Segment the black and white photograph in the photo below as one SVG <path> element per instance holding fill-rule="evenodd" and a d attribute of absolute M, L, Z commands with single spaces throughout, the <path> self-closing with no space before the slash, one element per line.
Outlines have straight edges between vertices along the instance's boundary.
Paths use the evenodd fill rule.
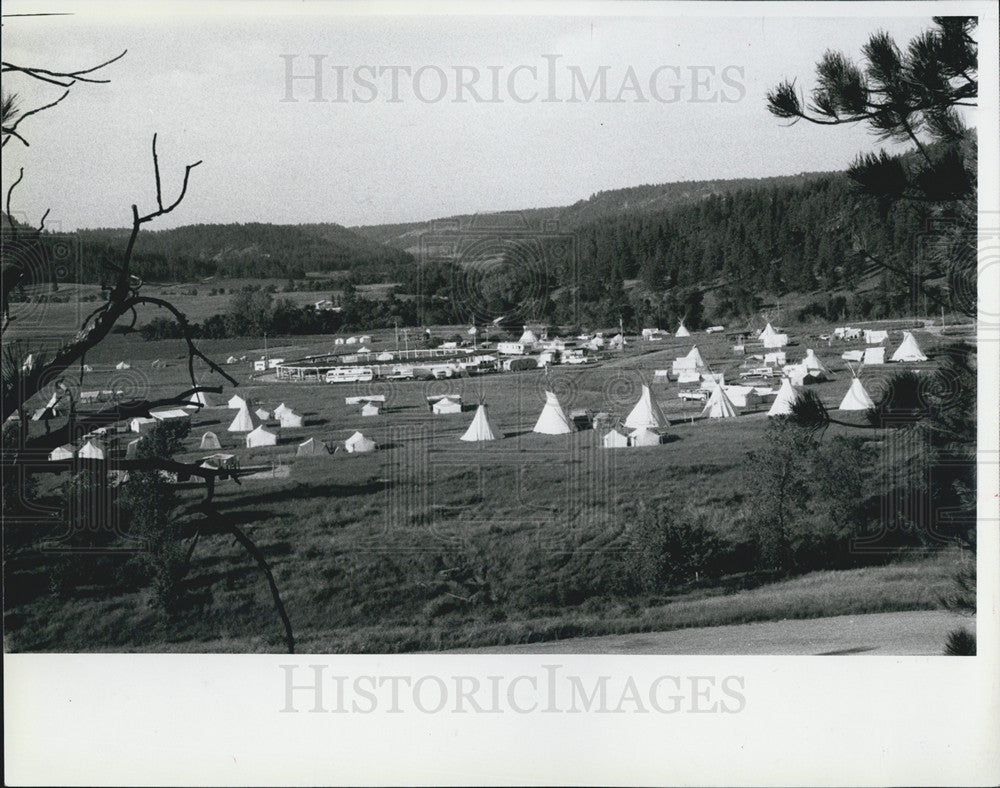
<path fill-rule="evenodd" d="M 537 3 L 28 2 L 2 6 L 2 466 L 6 780 L 11 784 L 996 784 L 1000 763 L 989 733 L 997 720 L 1000 283 L 996 8 L 987 3 Z"/>

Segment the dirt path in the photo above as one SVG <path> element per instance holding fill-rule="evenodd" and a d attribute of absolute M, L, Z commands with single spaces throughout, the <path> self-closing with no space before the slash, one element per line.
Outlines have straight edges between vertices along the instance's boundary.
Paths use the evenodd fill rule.
<path fill-rule="evenodd" d="M 948 632 L 962 625 L 974 631 L 976 621 L 944 611 L 908 611 L 901 612 L 851 615 L 813 619 L 764 622 L 749 624 L 569 639 L 542 643 L 459 650 L 469 653 L 510 653 L 533 654 L 564 653 L 600 654 L 829 655 L 942 655 Z"/>

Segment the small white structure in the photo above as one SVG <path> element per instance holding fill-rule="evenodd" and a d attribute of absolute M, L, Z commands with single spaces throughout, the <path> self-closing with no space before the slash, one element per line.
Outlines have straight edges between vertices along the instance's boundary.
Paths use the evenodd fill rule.
<path fill-rule="evenodd" d="M 341 337 L 338 337 L 334 339 L 334 345 L 337 346 L 341 346 L 345 344 L 345 339 Z"/>
<path fill-rule="evenodd" d="M 141 437 L 128 442 L 126 448 L 126 453 L 125 455 L 126 459 L 137 459 L 139 448 L 144 439 Z"/>
<path fill-rule="evenodd" d="M 262 426 L 258 427 L 246 435 L 246 448 L 276 445 L 277 441 L 277 434 L 270 431 Z"/>
<path fill-rule="evenodd" d="M 115 369 L 120 371 L 129 369 L 132 367 L 128 362 L 122 361 L 115 365 Z"/>
<path fill-rule="evenodd" d="M 702 417 L 715 418 L 733 418 L 737 416 L 737 412 L 732 402 L 727 395 L 722 385 L 716 385 L 706 405 L 701 414 Z"/>
<path fill-rule="evenodd" d="M 239 411 L 231 424 L 228 428 L 228 432 L 245 433 L 252 432 L 254 428 L 253 421 L 247 408 L 244 408 Z"/>
<path fill-rule="evenodd" d="M 187 406 L 199 406 L 203 408 L 211 407 L 205 392 L 195 392 L 187 401 L 190 404 Z"/>
<path fill-rule="evenodd" d="M 307 456 L 328 455 L 329 453 L 325 445 L 314 438 L 310 438 L 298 445 L 296 452 L 296 456 Z"/>
<path fill-rule="evenodd" d="M 678 374 L 683 370 L 700 370 L 706 367 L 705 363 L 696 345 L 695 346 L 683 357 L 675 359 L 672 363 L 672 370 L 674 374 Z"/>
<path fill-rule="evenodd" d="M 235 455 L 226 453 L 217 453 L 203 458 L 200 467 L 216 469 L 235 469 L 239 467 L 239 462 Z"/>
<path fill-rule="evenodd" d="M 764 364 L 771 366 L 784 366 L 787 362 L 786 353 L 783 351 L 772 351 L 774 352 L 765 353 L 764 358 Z"/>
<path fill-rule="evenodd" d="M 238 362 L 236 357 L 231 355 L 227 358 L 225 364 L 229 365 L 233 364 Z"/>
<path fill-rule="evenodd" d="M 214 432 L 208 431 L 203 434 L 199 446 L 199 448 L 203 450 L 214 450 L 222 448 L 218 438 L 218 437 Z"/>
<path fill-rule="evenodd" d="M 233 395 L 227 403 L 227 408 L 234 409 L 248 409 L 248 402 L 243 398 L 238 395 Z"/>
<path fill-rule="evenodd" d="M 738 408 L 750 410 L 757 410 L 761 402 L 761 398 L 755 387 L 751 386 L 733 385 L 728 385 L 723 387 L 726 395 L 734 406 Z"/>
<path fill-rule="evenodd" d="M 151 428 L 158 423 L 156 419 L 148 417 L 135 417 L 129 421 L 130 431 L 141 434 L 146 430 Z"/>
<path fill-rule="evenodd" d="M 682 369 L 677 373 L 678 377 L 678 383 L 681 384 L 700 383 L 701 379 L 701 375 L 697 370 L 691 369 Z"/>
<path fill-rule="evenodd" d="M 837 409 L 844 411 L 864 411 L 874 406 L 874 402 L 869 395 L 858 377 L 854 377 L 850 387 Z"/>
<path fill-rule="evenodd" d="M 864 332 L 864 342 L 868 345 L 880 344 L 886 342 L 888 339 L 888 332 L 884 330 L 872 330 L 866 329 Z"/>
<path fill-rule="evenodd" d="M 786 416 L 792 414 L 792 407 L 798 399 L 798 393 L 788 378 L 783 378 L 775 399 L 767 413 L 768 417 L 779 416 Z"/>
<path fill-rule="evenodd" d="M 644 384 L 639 400 L 625 419 L 624 426 L 633 430 L 641 427 L 660 428 L 667 426 L 667 422 L 658 403 L 652 397 L 649 387 Z"/>
<path fill-rule="evenodd" d="M 48 458 L 51 461 L 56 461 L 73 459 L 76 453 L 75 447 L 71 444 L 65 444 L 54 449 L 49 453 Z"/>
<path fill-rule="evenodd" d="M 294 412 L 293 410 L 286 408 L 280 415 L 276 414 L 277 417 L 282 428 L 300 428 L 304 426 L 303 416 Z"/>
<path fill-rule="evenodd" d="M 912 333 L 904 330 L 902 343 L 893 354 L 891 358 L 891 362 L 920 362 L 929 360 L 922 352 L 915 338 Z"/>
<path fill-rule="evenodd" d="M 519 342 L 512 342 L 505 341 L 497 343 L 497 353 L 501 355 L 507 355 L 520 356 L 525 354 L 526 349 L 525 345 Z"/>
<path fill-rule="evenodd" d="M 806 369 L 809 375 L 813 377 L 825 377 L 827 371 L 825 367 L 812 349 L 807 349 L 805 357 L 802 364 Z"/>
<path fill-rule="evenodd" d="M 469 427 L 459 440 L 470 442 L 476 442 L 496 440 L 499 434 L 490 422 L 485 404 L 480 404 L 477 409 L 474 417 Z"/>
<path fill-rule="evenodd" d="M 161 411 L 151 411 L 150 416 L 158 422 L 168 423 L 172 423 L 190 421 L 190 414 L 186 411 L 182 409 L 170 409 Z"/>
<path fill-rule="evenodd" d="M 344 442 L 345 450 L 349 453 L 365 453 L 375 451 L 376 447 L 376 443 L 372 440 L 367 438 L 360 432 L 356 432 Z"/>
<path fill-rule="evenodd" d="M 676 332 L 675 336 L 679 338 L 683 338 L 690 337 L 690 333 L 684 324 L 683 320 L 681 320 L 677 331 Z"/>
<path fill-rule="evenodd" d="M 92 366 L 88 364 L 84 364 L 83 366 L 83 370 L 85 373 L 88 372 L 93 372 L 93 370 Z"/>
<path fill-rule="evenodd" d="M 372 340 L 371 335 L 363 335 L 359 337 L 359 343 L 364 344 L 370 344 Z"/>
<path fill-rule="evenodd" d="M 628 445 L 634 447 L 639 447 L 657 445 L 663 443 L 663 436 L 661 431 L 644 426 L 636 429 L 629 433 L 628 438 Z"/>
<path fill-rule="evenodd" d="M 855 363 L 861 363 L 868 351 L 856 350 L 858 351 L 846 351 L 840 356 L 843 360 Z M 874 350 L 882 350 L 884 356 L 884 349 L 871 349 Z"/>
<path fill-rule="evenodd" d="M 255 409 L 254 415 L 261 421 L 268 421 L 271 415 L 269 410 L 261 408 Z"/>
<path fill-rule="evenodd" d="M 714 325 L 706 328 L 705 332 L 709 334 L 722 332 L 725 330 L 725 326 L 721 325 Z"/>
<path fill-rule="evenodd" d="M 377 416 L 380 412 L 379 406 L 373 402 L 365 402 L 361 409 L 361 416 L 366 417 Z"/>
<path fill-rule="evenodd" d="M 104 447 L 92 440 L 88 440 L 80 449 L 77 456 L 82 459 L 99 460 L 104 460 L 106 456 Z"/>
<path fill-rule="evenodd" d="M 873 366 L 876 365 L 885 365 L 885 347 L 873 347 L 871 348 L 866 348 L 861 359 L 865 365 Z"/>
<path fill-rule="evenodd" d="M 787 334 L 778 334 L 776 333 L 761 340 L 764 347 L 769 349 L 785 347 L 788 343 L 789 339 Z"/>
<path fill-rule="evenodd" d="M 394 358 L 394 354 L 390 351 L 382 351 L 376 355 L 375 360 L 379 362 L 383 362 L 392 361 Z"/>
<path fill-rule="evenodd" d="M 629 446 L 629 439 L 627 435 L 620 432 L 616 429 L 612 429 L 602 437 L 603 448 L 624 448 Z"/>
<path fill-rule="evenodd" d="M 553 435 L 572 433 L 573 429 L 555 394 L 549 391 L 545 392 L 546 400 L 543 409 L 533 429 L 537 433 Z"/>
<path fill-rule="evenodd" d="M 281 418 L 281 414 L 287 411 L 292 410 L 286 406 L 284 402 L 281 402 L 273 411 L 274 417 L 279 419 Z"/>
<path fill-rule="evenodd" d="M 523 333 L 518 341 L 521 345 L 529 347 L 536 345 L 539 341 L 535 333 L 526 326 L 524 326 Z"/>
<path fill-rule="evenodd" d="M 356 336 L 351 336 L 351 337 L 346 338 L 345 343 L 349 345 L 357 344 L 358 341 Z"/>
<path fill-rule="evenodd" d="M 445 397 L 440 399 L 432 405 L 432 412 L 437 415 L 460 413 L 462 409 L 461 402 Z"/>

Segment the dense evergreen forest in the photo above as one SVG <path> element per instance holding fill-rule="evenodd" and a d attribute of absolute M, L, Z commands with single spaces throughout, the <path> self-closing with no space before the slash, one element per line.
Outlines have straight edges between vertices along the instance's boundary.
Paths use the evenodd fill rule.
<path fill-rule="evenodd" d="M 416 299 L 411 320 L 419 325 L 490 320 L 497 316 L 583 325 L 670 326 L 682 318 L 691 327 L 749 316 L 774 299 L 793 292 L 797 306 L 788 319 L 890 317 L 922 310 L 914 284 L 933 289 L 940 272 L 922 247 L 931 218 L 928 207 L 909 200 L 883 206 L 861 195 L 844 173 L 765 179 L 644 186 L 602 193 L 573 206 L 524 212 L 520 218 L 531 228 L 544 228 L 543 220 L 559 219 L 558 232 L 541 231 L 528 239 L 473 254 L 459 242 L 451 253 L 431 259 L 420 253 L 413 224 L 351 230 L 332 224 L 284 226 L 265 224 L 197 225 L 140 234 L 132 266 L 148 282 L 195 282 L 210 277 L 300 280 L 304 290 L 308 273 L 325 273 L 324 281 L 351 285 L 394 281 L 399 295 Z M 107 277 L 128 239 L 124 230 L 78 230 L 82 282 L 98 283 Z M 877 259 L 911 273 L 901 277 L 874 263 Z M 461 241 L 466 223 L 452 222 Z"/>

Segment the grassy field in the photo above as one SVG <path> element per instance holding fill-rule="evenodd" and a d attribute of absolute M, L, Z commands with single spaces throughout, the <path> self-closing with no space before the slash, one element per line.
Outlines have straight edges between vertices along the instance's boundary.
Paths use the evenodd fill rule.
<path fill-rule="evenodd" d="M 222 483 L 217 493 L 220 510 L 243 524 L 271 562 L 302 651 L 398 651 L 527 642 L 565 637 L 855 613 L 934 608 L 957 558 L 941 552 L 913 557 L 909 563 L 813 575 L 733 593 L 738 587 L 692 587 L 677 596 L 630 598 L 612 592 L 628 547 L 629 518 L 637 504 L 695 505 L 715 515 L 722 530 L 740 505 L 740 480 L 746 453 L 760 447 L 768 420 L 763 409 L 731 420 L 700 420 L 697 407 L 677 398 L 677 384 L 654 382 L 653 373 L 696 344 L 711 368 L 733 380 L 740 361 L 719 335 L 698 334 L 689 339 L 634 344 L 594 365 L 426 382 L 402 381 L 361 384 L 265 383 L 250 378 L 251 363 L 264 349 L 251 339 L 200 342 L 213 359 L 247 355 L 247 361 L 225 367 L 241 382 L 236 392 L 269 409 L 283 402 L 305 416 L 305 427 L 280 431 L 278 446 L 251 450 L 226 429 L 235 412 L 214 406 L 197 413 L 181 459 L 199 458 L 198 438 L 211 429 L 242 464 L 281 467 L 274 477 Z M 48 594 L 49 559 L 30 550 L 8 555 L 7 648 L 18 650 L 111 650 L 280 651 L 283 640 L 266 585 L 246 554 L 222 534 L 203 533 L 193 557 L 186 611 L 171 618 L 154 610 L 142 588 L 110 595 L 98 587 L 81 589 L 67 601 Z M 623 416 L 631 409 L 646 381 L 672 424 L 667 444 L 639 449 L 604 450 L 595 431 L 545 437 L 531 432 L 548 388 L 558 395 L 564 409 L 587 408 Z M 183 341 L 146 342 L 117 334 L 95 351 L 81 389 L 121 388 L 131 397 L 175 393 L 187 379 Z M 833 377 L 815 387 L 827 405 L 835 408 L 851 382 L 838 345 L 829 347 L 815 336 L 830 329 L 821 325 L 794 336 L 788 360 L 798 360 L 811 346 Z M 504 439 L 479 445 L 458 441 L 473 413 L 433 416 L 426 406 L 425 396 L 458 392 L 470 406 L 484 400 Z M 380 444 L 373 454 L 295 458 L 295 446 L 308 437 L 338 444 L 358 429 Z M 268 342 L 271 355 L 297 356 L 332 349 L 331 337 L 298 337 Z M 364 419 L 345 396 L 383 393 L 388 401 L 382 414 Z M 882 379 L 903 364 L 865 370 L 861 378 L 874 397 Z M 943 340 L 918 331 L 924 353 L 932 356 Z M 374 333 L 374 349 L 394 346 L 392 331 Z M 209 399 L 221 404 L 233 393 L 230 389 Z M 207 373 L 198 375 L 201 384 L 220 382 Z M 113 369 L 123 359 L 132 369 Z"/>

